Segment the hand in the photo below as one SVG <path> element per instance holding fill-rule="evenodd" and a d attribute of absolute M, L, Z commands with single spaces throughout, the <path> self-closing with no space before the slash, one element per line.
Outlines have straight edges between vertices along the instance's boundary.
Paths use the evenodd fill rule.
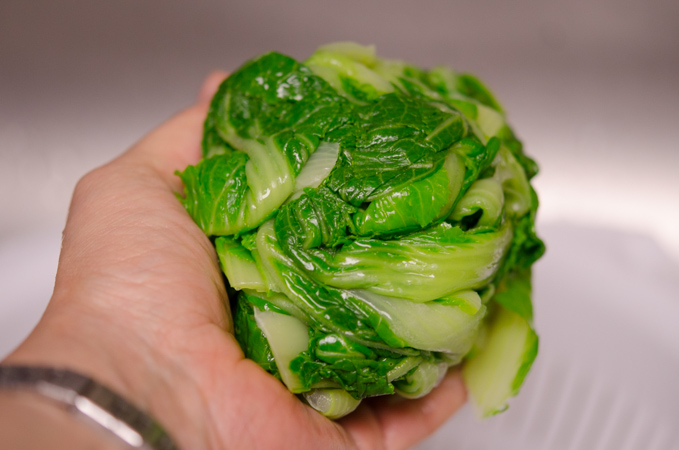
<path fill-rule="evenodd" d="M 430 434 L 464 403 L 466 394 L 458 373 L 450 373 L 430 395 L 418 400 L 400 400 L 394 397 L 365 400 L 354 413 L 334 423 L 299 401 L 286 387 L 252 361 L 245 359 L 232 333 L 233 328 L 222 277 L 212 245 L 174 196 L 183 189 L 174 171 L 199 162 L 202 125 L 210 98 L 225 75 L 219 72 L 206 79 L 198 103 L 162 125 L 117 159 L 85 176 L 76 186 L 65 230 L 54 293 L 47 310 L 33 333 L 6 361 L 68 367 L 97 378 L 153 415 L 184 449 L 251 448 L 319 448 L 406 449 Z"/>

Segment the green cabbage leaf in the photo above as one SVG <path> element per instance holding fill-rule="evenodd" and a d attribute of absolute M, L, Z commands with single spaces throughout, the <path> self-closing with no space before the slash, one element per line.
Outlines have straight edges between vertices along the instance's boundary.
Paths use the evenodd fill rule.
<path fill-rule="evenodd" d="M 396 393 L 407 398 L 418 398 L 433 390 L 449 367 L 465 364 L 465 377 L 481 417 L 502 411 L 509 397 L 516 395 L 537 353 L 531 297 L 531 266 L 545 251 L 534 227 L 539 200 L 530 182 L 538 170 L 507 122 L 504 108 L 478 78 L 442 67 L 426 70 L 401 61 L 378 58 L 373 47 L 338 42 L 320 48 L 304 63 L 274 51 L 251 60 L 230 75 L 221 85 L 211 103 L 204 127 L 202 161 L 178 173 L 185 191 L 177 196 L 196 223 L 213 240 L 230 294 L 236 337 L 245 354 L 313 407 L 332 419 L 350 413 L 363 398 Z"/>

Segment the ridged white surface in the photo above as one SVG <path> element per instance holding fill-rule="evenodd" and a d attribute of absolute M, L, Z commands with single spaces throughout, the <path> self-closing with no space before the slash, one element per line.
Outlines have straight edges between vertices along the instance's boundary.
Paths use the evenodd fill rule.
<path fill-rule="evenodd" d="M 534 271 L 534 295 L 537 327 L 541 338 L 538 359 L 521 392 L 506 412 L 482 422 L 476 422 L 468 405 L 428 441 L 419 446 L 419 450 L 449 449 L 472 450 L 679 450 L 679 384 L 679 326 L 679 281 L 677 265 L 650 240 L 642 236 L 601 229 L 560 225 L 540 227 L 549 251 Z"/>

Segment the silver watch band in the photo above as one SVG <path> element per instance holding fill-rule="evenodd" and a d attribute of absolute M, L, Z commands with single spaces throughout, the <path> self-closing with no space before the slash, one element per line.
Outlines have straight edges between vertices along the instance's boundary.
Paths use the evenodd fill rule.
<path fill-rule="evenodd" d="M 170 437 L 155 420 L 111 390 L 88 377 L 66 369 L 46 367 L 28 366 L 0 365 L 0 389 L 17 390 L 28 390 L 49 398 L 63 405 L 72 413 L 83 415 L 131 447 L 147 450 L 169 450 L 178 448 Z"/>

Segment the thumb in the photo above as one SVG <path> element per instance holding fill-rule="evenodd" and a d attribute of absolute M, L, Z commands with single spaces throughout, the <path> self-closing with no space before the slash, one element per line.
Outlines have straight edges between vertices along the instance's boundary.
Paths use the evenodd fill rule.
<path fill-rule="evenodd" d="M 213 71 L 207 76 L 202 85 L 198 98 L 198 104 L 208 104 L 217 91 L 220 85 L 225 79 L 228 75 L 228 72 L 222 71 Z"/>
<path fill-rule="evenodd" d="M 207 104 L 197 104 L 177 114 L 147 135 L 126 152 L 112 162 L 113 166 L 123 165 L 128 167 L 130 171 L 136 173 L 150 169 L 174 191 L 181 190 L 181 182 L 173 173 L 178 170 L 183 170 L 186 166 L 197 163 L 201 157 L 201 142 L 203 123 L 207 110 Z"/>
<path fill-rule="evenodd" d="M 177 170 L 182 170 L 188 165 L 198 163 L 201 157 L 201 142 L 204 122 L 210 100 L 227 74 L 221 71 L 217 71 L 210 74 L 203 83 L 198 99 L 198 103 L 174 116 L 150 133 L 117 159 L 114 163 L 128 164 L 132 167 L 152 168 L 166 184 L 174 191 L 180 191 L 182 182 L 173 174 Z"/>

